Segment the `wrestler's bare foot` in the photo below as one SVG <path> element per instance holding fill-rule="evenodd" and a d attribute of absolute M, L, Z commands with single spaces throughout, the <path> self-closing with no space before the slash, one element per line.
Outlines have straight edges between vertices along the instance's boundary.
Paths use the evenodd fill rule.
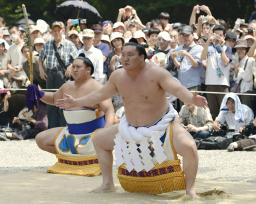
<path fill-rule="evenodd" d="M 186 195 L 187 195 L 193 199 L 196 199 L 200 197 L 197 195 L 195 190 L 193 189 L 186 191 Z"/>
<path fill-rule="evenodd" d="M 116 190 L 114 184 L 104 184 L 106 185 L 102 184 L 101 186 L 91 191 L 93 193 L 104 193 L 115 192 Z"/>

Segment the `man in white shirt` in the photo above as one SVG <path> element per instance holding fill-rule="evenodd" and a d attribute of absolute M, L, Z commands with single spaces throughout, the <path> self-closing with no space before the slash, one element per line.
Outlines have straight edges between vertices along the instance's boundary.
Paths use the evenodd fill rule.
<path fill-rule="evenodd" d="M 86 57 L 87 57 L 90 59 L 94 66 L 94 73 L 92 76 L 98 81 L 104 84 L 106 77 L 103 71 L 103 60 L 104 58 L 102 53 L 101 50 L 98 49 L 93 46 L 94 38 L 95 35 L 93 30 L 89 29 L 85 29 L 82 33 L 82 38 L 84 46 L 79 52 L 79 54 L 84 53 Z"/>
<path fill-rule="evenodd" d="M 227 47 L 228 46 L 224 45 L 225 41 L 224 39 L 225 29 L 222 25 L 215 25 L 213 29 L 213 35 L 211 35 L 205 44 L 201 57 L 201 61 L 206 60 L 206 68 L 205 79 L 206 91 L 215 92 L 228 92 L 229 85 L 230 65 L 231 60 L 228 56 L 227 51 Z M 223 96 L 218 94 L 206 94 L 209 102 L 209 107 L 211 111 L 213 118 L 217 116 L 219 109 Z"/>

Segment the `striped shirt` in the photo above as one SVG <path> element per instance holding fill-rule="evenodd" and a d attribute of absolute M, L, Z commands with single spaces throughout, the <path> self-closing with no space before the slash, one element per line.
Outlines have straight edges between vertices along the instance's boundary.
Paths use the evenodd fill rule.
<path fill-rule="evenodd" d="M 55 54 L 55 51 L 53 45 L 53 40 L 49 40 L 44 46 L 44 48 L 40 54 L 40 60 L 43 61 L 45 60 L 46 69 L 53 70 L 53 69 L 57 69 L 61 70 L 61 66 L 59 63 Z M 59 47 L 57 47 L 57 50 L 60 56 L 60 57 L 66 66 L 66 67 L 70 64 L 71 64 L 74 59 L 79 55 L 75 46 L 71 41 L 64 39 L 61 42 Z"/>

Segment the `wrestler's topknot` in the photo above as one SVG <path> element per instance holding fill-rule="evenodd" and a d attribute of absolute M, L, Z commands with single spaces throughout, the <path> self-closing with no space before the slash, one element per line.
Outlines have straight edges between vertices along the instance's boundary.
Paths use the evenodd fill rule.
<path fill-rule="evenodd" d="M 91 73 L 91 76 L 94 72 L 94 66 L 90 59 L 86 57 L 84 53 L 80 53 L 78 57 L 75 59 L 81 59 L 85 65 L 90 67 L 91 69 L 90 75 Z"/>

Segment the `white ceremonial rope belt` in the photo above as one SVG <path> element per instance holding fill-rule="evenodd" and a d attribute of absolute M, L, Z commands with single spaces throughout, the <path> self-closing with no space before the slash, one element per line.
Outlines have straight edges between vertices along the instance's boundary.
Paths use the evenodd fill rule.
<path fill-rule="evenodd" d="M 169 110 L 158 123 L 150 127 L 140 127 L 136 128 L 129 125 L 127 121 L 125 116 L 123 116 L 120 122 L 119 127 L 119 131 L 115 139 L 115 154 L 117 167 L 125 163 L 128 171 L 136 170 L 138 172 L 144 170 L 148 171 L 152 169 L 157 161 L 158 164 L 166 161 L 167 157 L 165 153 L 163 148 L 163 144 L 160 139 L 165 133 L 170 123 L 175 117 L 175 112 L 172 106 L 170 106 Z M 151 150 L 150 152 L 149 145 L 154 152 L 154 157 L 150 156 Z"/>

